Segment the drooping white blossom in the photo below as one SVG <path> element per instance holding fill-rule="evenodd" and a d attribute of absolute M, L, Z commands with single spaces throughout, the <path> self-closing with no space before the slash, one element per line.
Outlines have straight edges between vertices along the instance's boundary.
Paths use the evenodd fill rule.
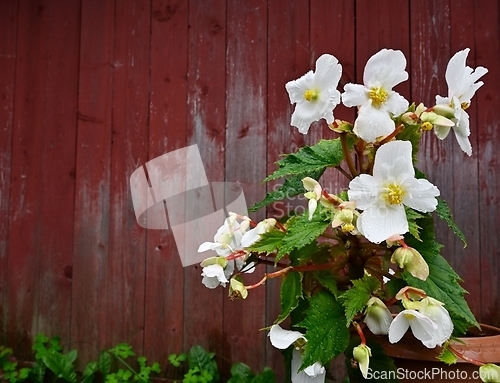
<path fill-rule="evenodd" d="M 454 126 L 435 126 L 434 131 L 438 138 L 442 139 L 446 138 L 452 128 L 454 132 L 461 149 L 470 156 L 472 153 L 472 149 L 469 138 L 470 134 L 469 119 L 466 109 L 470 106 L 471 100 L 476 91 L 483 85 L 483 82 L 477 80 L 489 71 L 483 67 L 478 67 L 474 70 L 466 65 L 466 59 L 470 50 L 471 49 L 467 48 L 456 53 L 449 61 L 445 76 L 448 87 L 448 97 L 436 96 L 436 103 L 439 105 L 448 105 L 454 109 Z"/>
<path fill-rule="evenodd" d="M 308 200 L 308 204 L 309 220 L 311 220 L 315 211 L 317 207 L 317 203 L 322 196 L 322 189 L 321 185 L 317 181 L 310 177 L 305 177 L 302 181 L 304 188 L 308 191 L 304 195 Z"/>
<path fill-rule="evenodd" d="M 379 298 L 375 297 L 371 297 L 367 303 L 367 307 L 365 311 L 365 315 L 364 322 L 372 333 L 376 335 L 387 335 L 389 330 L 390 325 L 393 319 L 392 315 L 387 307 Z"/>
<path fill-rule="evenodd" d="M 427 348 L 433 348 L 437 346 L 440 346 L 450 338 L 454 328 L 449 312 L 445 309 L 443 303 L 431 297 L 427 297 L 421 300 L 422 306 L 417 310 L 421 313 L 429 318 L 436 323 L 437 327 L 431 340 L 422 342 Z"/>
<path fill-rule="evenodd" d="M 263 234 L 275 227 L 277 221 L 273 218 L 268 218 L 258 223 L 255 228 L 247 231 L 243 236 L 241 240 L 241 246 L 244 248 L 248 247 L 252 245 L 260 239 L 262 234 Z"/>
<path fill-rule="evenodd" d="M 415 173 L 412 162 L 412 144 L 408 141 L 391 141 L 381 146 L 376 153 L 373 171 L 373 175 L 363 174 L 359 175 L 350 182 L 348 192 L 349 200 L 356 202 L 356 207 L 362 211 L 357 220 L 357 230 L 373 243 L 379 243 L 394 235 L 406 233 L 409 229 L 404 206 L 423 212 L 433 212 L 437 206 L 436 196 L 440 194 L 438 189 L 427 180 L 415 178 Z"/>
<path fill-rule="evenodd" d="M 228 278 L 231 276 L 234 270 L 234 261 L 228 261 L 223 257 L 212 257 L 206 259 L 200 264 L 202 268 L 202 283 L 208 288 L 213 289 L 221 285 L 225 287 L 229 280 Z"/>
<path fill-rule="evenodd" d="M 342 68 L 336 57 L 329 54 L 324 54 L 317 59 L 315 72 L 310 71 L 298 79 L 287 83 L 285 87 L 288 92 L 291 103 L 296 103 L 295 109 L 292 115 L 291 125 L 297 127 L 300 133 L 307 134 L 312 123 L 324 118 L 329 125 L 334 122 L 333 110 L 340 102 L 340 92 L 336 89 L 342 73 Z"/>
<path fill-rule="evenodd" d="M 390 343 L 397 343 L 402 338 L 409 328 L 410 328 L 414 336 L 422 342 L 432 342 L 435 338 L 435 333 L 438 327 L 436 323 L 423 314 L 415 310 L 403 310 L 395 317 L 390 326 L 388 335 Z"/>
<path fill-rule="evenodd" d="M 292 356 L 291 375 L 292 383 L 322 383 L 325 381 L 326 371 L 324 367 L 318 362 L 300 371 L 299 370 L 302 364 L 302 355 L 300 351 L 294 348 Z M 285 349 L 300 339 L 304 342 L 308 342 L 302 333 L 296 331 L 286 330 L 277 325 L 273 325 L 270 329 L 269 335 L 271 343 L 273 346 L 279 349 Z"/>
<path fill-rule="evenodd" d="M 228 217 L 225 219 L 224 223 L 217 231 L 214 237 L 214 242 L 205 242 L 200 245 L 197 252 L 202 252 L 210 250 L 214 250 L 220 256 L 227 256 L 237 250 L 241 249 L 241 240 L 249 225 L 249 218 L 243 216 L 240 218 L 241 222 L 238 221 L 238 215 L 234 213 L 230 213 Z"/>
<path fill-rule="evenodd" d="M 408 79 L 408 74 L 405 69 L 406 65 L 406 59 L 403 53 L 398 50 L 382 49 L 368 60 L 364 70 L 363 85 L 350 83 L 345 85 L 342 100 L 343 104 L 349 107 L 359 106 L 358 116 L 354 124 L 353 132 L 362 139 L 370 143 L 375 142 L 377 138 L 387 136 L 395 130 L 395 124 L 391 117 L 395 115 L 400 115 L 408 109 L 408 102 L 403 96 L 392 90 L 396 85 Z"/>

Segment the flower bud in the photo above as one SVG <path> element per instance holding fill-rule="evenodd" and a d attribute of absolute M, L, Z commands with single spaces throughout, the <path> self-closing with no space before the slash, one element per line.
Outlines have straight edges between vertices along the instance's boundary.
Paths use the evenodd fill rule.
<path fill-rule="evenodd" d="M 248 291 L 245 287 L 244 284 L 235 278 L 231 278 L 230 283 L 229 291 L 229 295 L 231 299 L 246 299 L 248 295 Z"/>
<path fill-rule="evenodd" d="M 350 122 L 338 119 L 336 119 L 333 123 L 328 125 L 329 128 L 333 131 L 339 133 L 347 132 L 348 133 L 353 131 L 353 126 Z"/>
<path fill-rule="evenodd" d="M 396 263 L 400 268 L 404 269 L 410 273 L 414 277 L 425 281 L 429 275 L 429 268 L 427 264 L 422 256 L 416 249 L 409 247 L 400 247 L 394 251 L 391 258 L 391 262 Z"/>
<path fill-rule="evenodd" d="M 371 350 L 367 345 L 363 344 L 361 344 L 353 349 L 353 356 L 354 358 L 358 363 L 359 368 L 364 378 L 366 379 L 367 377 L 369 367 L 369 363 L 371 355 Z"/>
<path fill-rule="evenodd" d="M 372 333 L 376 335 L 387 335 L 388 333 L 389 327 L 392 321 L 392 315 L 388 308 L 380 299 L 376 297 L 371 297 L 367 304 L 367 307 L 365 311 L 365 315 L 364 322 Z"/>
<path fill-rule="evenodd" d="M 432 111 L 437 114 L 446 118 L 450 119 L 455 117 L 455 111 L 453 108 L 446 104 L 438 104 L 431 108 Z"/>
<path fill-rule="evenodd" d="M 201 262 L 200 266 L 204 268 L 205 267 L 212 265 L 218 265 L 224 268 L 226 267 L 228 262 L 226 258 L 224 257 L 220 257 L 216 256 L 214 257 L 210 257 L 206 259 Z"/>
<path fill-rule="evenodd" d="M 483 382 L 500 383 L 500 367 L 494 364 L 488 363 L 489 364 L 481 365 L 479 369 L 480 377 Z"/>

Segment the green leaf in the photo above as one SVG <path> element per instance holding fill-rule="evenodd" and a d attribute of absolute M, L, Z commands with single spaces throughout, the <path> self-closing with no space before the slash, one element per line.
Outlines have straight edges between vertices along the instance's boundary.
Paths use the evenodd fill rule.
<path fill-rule="evenodd" d="M 450 208 L 444 200 L 438 198 L 438 204 L 436 210 L 437 216 L 447 222 L 448 226 L 460 239 L 463 243 L 466 248 L 467 244 L 465 236 L 453 220 Z"/>
<path fill-rule="evenodd" d="M 251 383 L 275 383 L 276 379 L 273 370 L 268 367 L 265 367 L 262 373 L 257 375 L 252 379 Z"/>
<path fill-rule="evenodd" d="M 455 354 L 446 347 L 444 347 L 441 352 L 437 359 L 444 363 L 448 365 L 451 365 L 457 363 L 457 358 Z"/>
<path fill-rule="evenodd" d="M 62 354 L 53 349 L 49 349 L 48 351 L 42 358 L 43 363 L 59 378 L 62 378 L 72 383 L 76 383 L 76 375 L 73 364 Z"/>
<path fill-rule="evenodd" d="M 291 311 L 292 311 L 298 306 L 299 300 L 302 296 L 302 275 L 297 272 L 288 272 L 283 279 L 281 286 L 280 294 L 281 312 L 278 318 L 276 319 L 275 324 L 279 324 L 280 323 L 287 318 Z"/>
<path fill-rule="evenodd" d="M 316 279 L 321 285 L 329 290 L 333 295 L 337 297 L 338 293 L 337 283 L 334 277 L 333 273 L 327 270 L 320 270 L 313 273 Z"/>
<path fill-rule="evenodd" d="M 403 279 L 411 286 L 422 289 L 430 296 L 444 303 L 446 308 L 450 313 L 452 320 L 455 318 L 463 320 L 471 326 L 479 327 L 478 323 L 471 311 L 464 297 L 466 290 L 459 284 L 460 278 L 445 259 L 440 254 L 441 245 L 435 240 L 433 229 L 433 222 L 432 217 L 427 217 L 419 221 L 422 227 L 422 243 L 410 237 L 406 241 L 408 245 L 418 250 L 429 266 L 429 277 L 424 281 L 414 277 L 406 271 L 402 272 Z M 460 327 L 466 327 L 462 323 Z"/>
<path fill-rule="evenodd" d="M 131 346 L 126 343 L 121 343 L 110 349 L 109 352 L 110 353 L 120 358 L 125 359 L 129 357 L 130 356 L 134 356 L 135 354 Z"/>
<path fill-rule="evenodd" d="M 302 175 L 305 173 L 322 172 L 328 167 L 334 167 L 340 165 L 344 158 L 341 142 L 339 138 L 331 140 L 320 140 L 315 146 L 304 146 L 295 153 L 286 155 L 283 159 L 277 161 L 279 168 L 264 180 L 268 181 L 290 175 Z M 354 142 L 351 138 L 349 141 L 349 147 L 352 149 Z"/>
<path fill-rule="evenodd" d="M 235 363 L 231 368 L 231 377 L 228 382 L 229 383 L 250 383 L 254 376 L 249 366 L 243 363 Z"/>
<path fill-rule="evenodd" d="M 342 303 L 345 308 L 346 317 L 347 321 L 345 325 L 349 326 L 356 315 L 364 309 L 373 292 L 380 288 L 380 283 L 377 278 L 366 275 L 363 278 L 352 281 L 354 286 L 340 296 Z"/>
<path fill-rule="evenodd" d="M 261 201 L 254 204 L 249 210 L 249 212 L 254 212 L 258 210 L 263 207 L 278 201 L 296 196 L 306 192 L 303 186 L 302 179 L 306 177 L 310 177 L 317 180 L 323 175 L 324 169 L 321 170 L 310 173 L 304 173 L 293 176 L 285 180 L 283 184 L 277 189 L 267 193 L 265 198 Z"/>
<path fill-rule="evenodd" d="M 69 363 L 74 363 L 77 358 L 78 353 L 77 350 L 72 350 L 65 354 L 65 356 Z"/>
<path fill-rule="evenodd" d="M 99 369 L 99 365 L 96 361 L 92 361 L 87 364 L 83 371 L 83 378 L 81 382 L 82 383 L 88 383 L 92 382 L 94 377 L 96 373 Z"/>
<path fill-rule="evenodd" d="M 330 224 L 331 221 L 325 219 L 322 215 L 317 213 L 309 221 L 307 211 L 306 213 L 298 217 L 289 220 L 289 224 L 288 229 L 283 239 L 282 246 L 279 250 L 276 259 L 276 263 L 285 255 L 294 249 L 299 249 L 309 244 L 318 238 L 327 228 Z"/>
<path fill-rule="evenodd" d="M 346 320 L 342 306 L 330 292 L 322 291 L 309 299 L 310 306 L 307 312 L 306 318 L 296 326 L 306 328 L 305 337 L 307 341 L 304 347 L 303 360 L 302 368 L 313 365 L 315 362 L 319 362 L 323 365 L 328 365 L 332 359 L 344 352 L 349 342 L 349 330 L 346 325 Z"/>
<path fill-rule="evenodd" d="M 260 235 L 260 239 L 255 243 L 251 246 L 246 249 L 252 252 L 263 253 L 272 253 L 277 251 L 281 247 L 283 239 L 286 234 L 282 231 L 277 229 L 273 229 L 269 231 Z"/>
<path fill-rule="evenodd" d="M 373 339 L 367 339 L 367 345 L 370 349 L 372 354 L 370 358 L 368 379 L 365 379 L 354 361 L 353 354 L 353 349 L 361 343 L 359 336 L 354 336 L 351 340 L 348 348 L 345 353 L 346 357 L 345 362 L 351 382 L 377 382 L 396 383 L 400 381 L 397 378 L 397 369 L 392 358 L 387 356 L 382 346 L 378 342 Z"/>
<path fill-rule="evenodd" d="M 111 355 L 107 352 L 105 351 L 100 354 L 99 363 L 99 369 L 103 375 L 105 377 L 110 374 L 111 364 Z"/>
<path fill-rule="evenodd" d="M 206 371 L 212 376 L 215 381 L 218 381 L 219 379 L 218 367 L 214 359 L 215 354 L 208 352 L 200 346 L 196 345 L 189 350 L 188 356 L 188 363 L 190 369 L 198 367 L 200 371 Z"/>
<path fill-rule="evenodd" d="M 418 218 L 419 219 L 424 218 L 424 215 L 412 209 L 405 207 L 406 218 L 407 218 L 409 229 L 409 233 L 414 236 L 417 240 L 421 241 L 420 237 L 419 232 L 421 228 L 417 223 Z"/>

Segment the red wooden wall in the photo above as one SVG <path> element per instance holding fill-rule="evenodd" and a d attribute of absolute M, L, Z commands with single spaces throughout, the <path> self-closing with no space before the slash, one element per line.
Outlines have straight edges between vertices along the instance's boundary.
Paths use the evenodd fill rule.
<path fill-rule="evenodd" d="M 266 364 L 282 372 L 280 353 L 272 348 L 260 328 L 272 323 L 278 312 L 278 286 L 272 282 L 252 292 L 247 302 L 229 301 L 224 290 L 207 290 L 201 283 L 199 266 L 182 268 L 171 231 L 143 229 L 136 224 L 129 187 L 130 173 L 150 159 L 197 142 L 209 180 L 243 183 L 249 205 L 266 195 L 260 183 L 280 154 L 333 134 L 318 123 L 305 138 L 289 125 L 291 110 L 283 84 L 311 70 L 318 55 L 328 52 L 337 56 L 345 69 L 341 83 L 361 81 L 365 61 L 382 47 L 401 49 L 407 57 L 410 80 L 397 89 L 407 97 L 431 105 L 436 94 L 446 94 L 444 72 L 450 55 L 467 46 L 472 50 L 467 64 L 490 68 L 470 110 L 474 155 L 467 159 L 452 137 L 441 143 L 430 135 L 421 153 L 421 166 L 451 205 L 457 221 L 469 240 L 467 249 L 441 224 L 439 233 L 447 257 L 463 277 L 473 312 L 484 322 L 500 325 L 499 197 L 500 169 L 497 153 L 500 70 L 500 2 L 495 0 L 212 0 L 0 0 L 0 341 L 14 348 L 20 358 L 30 358 L 30 346 L 35 334 L 60 335 L 67 347 L 77 348 L 83 361 L 96 357 L 98 351 L 122 341 L 132 344 L 138 352 L 165 365 L 167 355 L 198 343 L 219 353 L 224 361 L 242 361 L 259 370 Z M 352 120 L 353 111 L 338 107 L 336 117 Z M 333 189 L 343 187 L 332 174 L 328 180 Z"/>

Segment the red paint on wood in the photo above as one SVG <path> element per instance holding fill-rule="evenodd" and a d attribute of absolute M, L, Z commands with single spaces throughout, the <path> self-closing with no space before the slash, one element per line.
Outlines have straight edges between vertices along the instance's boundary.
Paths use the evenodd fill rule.
<path fill-rule="evenodd" d="M 115 6 L 115 28 L 113 62 L 113 91 L 110 183 L 110 211 L 109 254 L 106 273 L 107 285 L 106 296 L 103 308 L 105 315 L 105 326 L 100 335 L 108 347 L 124 341 L 132 345 L 138 354 L 143 354 L 144 328 L 145 264 L 145 230 L 138 226 L 132 204 L 130 189 L 130 176 L 137 168 L 145 163 L 148 155 L 149 74 L 150 62 L 150 1 L 140 0 L 120 1 L 120 6 Z"/>
<path fill-rule="evenodd" d="M 43 119 L 40 125 L 43 130 L 43 136 L 38 138 L 42 144 L 42 153 L 38 159 L 43 165 L 41 169 L 41 190 L 51 189 L 51 192 L 42 192 L 41 216 L 38 220 L 40 227 L 40 237 L 37 251 L 42 261 L 38 265 L 38 287 L 37 332 L 49 335 L 58 335 L 68 343 L 70 336 L 70 320 L 60 313 L 70 313 L 72 280 L 64 270 L 72 267 L 74 204 L 76 122 L 80 25 L 80 2 L 61 2 L 54 0 L 49 2 L 44 10 L 47 14 L 48 28 L 46 58 L 46 81 L 44 97 Z"/>
<path fill-rule="evenodd" d="M 7 290 L 8 315 L 6 328 L 8 344 L 20 359 L 29 359 L 31 355 L 31 342 L 37 330 L 37 323 L 39 266 L 43 259 L 43 254 L 40 249 L 43 239 L 41 222 L 43 197 L 45 193 L 43 184 L 42 169 L 44 138 L 44 101 L 46 92 L 47 54 L 49 19 L 46 11 L 47 1 L 19 3 L 18 34 L 14 112 L 14 119 L 10 213 L 8 264 L 9 271 Z"/>
<path fill-rule="evenodd" d="M 102 346 L 108 345 L 105 325 L 106 321 L 105 297 L 108 283 L 114 283 L 107 280 L 107 265 L 109 254 L 110 168 L 111 143 L 112 85 L 114 30 L 114 3 L 109 1 L 83 0 L 82 5 L 78 102 L 78 119 L 76 153 L 76 172 L 74 226 L 73 282 L 71 318 L 71 346 L 78 349 L 79 367 L 83 368 L 88 361 L 97 359 Z"/>
<path fill-rule="evenodd" d="M 241 2 L 229 1 L 227 11 L 227 26 L 226 143 L 225 158 L 226 162 L 225 177 L 226 181 L 239 183 L 244 190 L 247 205 L 251 206 L 265 197 L 265 186 L 259 182 L 266 177 L 267 103 L 266 72 L 267 50 L 266 28 L 267 24 L 267 2 L 260 0 Z M 267 333 L 258 330 L 268 325 L 265 321 L 265 298 L 266 288 L 264 286 L 251 291 L 247 300 L 224 301 L 224 345 L 222 357 L 230 362 L 225 364 L 225 374 L 229 372 L 230 364 L 237 360 L 245 363 L 255 370 L 262 370 L 265 364 L 265 355 L 262 351 L 267 341 Z M 265 271 L 265 266 L 259 266 L 254 274 L 242 276 L 246 284 L 258 283 Z M 265 218 L 264 210 L 250 216 L 257 222 Z"/>
<path fill-rule="evenodd" d="M 152 8 L 150 119 L 149 136 L 149 159 L 186 146 L 187 117 L 187 69 L 188 55 L 187 51 L 188 19 L 188 2 L 176 0 L 153 1 Z M 172 230 L 147 230 L 146 271 L 145 341 L 144 348 L 150 361 L 164 362 L 171 353 L 179 353 L 183 351 L 183 311 L 184 297 L 183 293 L 184 273 Z M 173 377 L 177 369 L 167 364 L 166 375 Z"/>
<path fill-rule="evenodd" d="M 198 144 L 201 155 L 209 182 L 224 180 L 225 116 L 226 38 L 226 1 L 201 2 L 189 1 L 188 81 L 187 86 L 188 97 L 187 136 L 188 144 Z M 184 349 L 188 350 L 192 345 L 199 344 L 213 352 L 222 353 L 224 332 L 222 312 L 223 308 L 223 300 L 228 299 L 221 287 L 211 291 L 201 284 L 201 268 L 197 265 L 184 268 Z M 214 234 L 218 228 L 214 227 Z"/>
<path fill-rule="evenodd" d="M 17 20 L 18 2 L 13 0 L 3 3 L 3 10 L 0 15 L 0 49 L 0 83 L 0 207 L 0 313 L 1 317 L 0 324 L 0 341 L 5 345 L 6 339 L 5 322 L 8 313 L 6 305 L 7 304 L 8 264 L 9 230 L 10 214 L 9 216 L 11 174 L 14 102 L 16 57 L 17 27 Z"/>

